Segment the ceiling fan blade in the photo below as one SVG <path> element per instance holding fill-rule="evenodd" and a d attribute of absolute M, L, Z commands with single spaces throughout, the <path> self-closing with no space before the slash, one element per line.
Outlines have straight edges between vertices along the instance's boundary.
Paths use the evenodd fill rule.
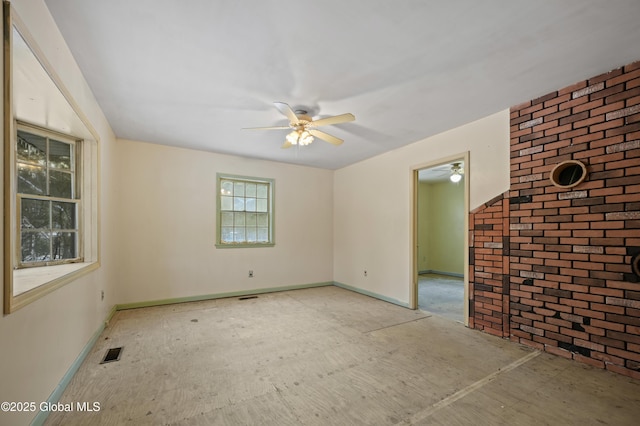
<path fill-rule="evenodd" d="M 292 147 L 290 146 L 294 146 L 288 141 L 284 141 L 286 142 L 281 146 L 282 149 L 286 149 Z"/>
<path fill-rule="evenodd" d="M 274 102 L 274 104 L 279 111 L 288 118 L 291 123 L 294 124 L 298 124 L 299 120 L 295 113 L 288 104 L 281 102 Z"/>
<path fill-rule="evenodd" d="M 336 124 L 340 123 L 354 121 L 356 117 L 350 113 L 334 116 L 320 119 L 312 121 L 308 126 L 319 126 Z"/>
<path fill-rule="evenodd" d="M 242 130 L 265 130 L 284 129 L 289 129 L 292 127 L 288 126 L 271 126 L 267 127 L 258 127 L 246 128 L 242 128 Z"/>
<path fill-rule="evenodd" d="M 312 135 L 318 138 L 330 143 L 334 145 L 339 145 L 345 142 L 341 139 L 318 130 L 312 129 L 308 129 L 308 132 Z"/>

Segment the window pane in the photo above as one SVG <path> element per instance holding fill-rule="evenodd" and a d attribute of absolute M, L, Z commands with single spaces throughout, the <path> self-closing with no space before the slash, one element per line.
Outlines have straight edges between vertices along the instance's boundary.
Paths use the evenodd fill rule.
<path fill-rule="evenodd" d="M 234 226 L 237 227 L 241 226 L 244 227 L 245 223 L 245 213 L 243 212 L 237 212 L 235 213 L 234 214 Z"/>
<path fill-rule="evenodd" d="M 244 198 L 240 197 L 233 197 L 233 204 L 234 202 L 233 210 L 236 211 L 244 211 L 244 200 L 245 202 Z"/>
<path fill-rule="evenodd" d="M 258 228 L 257 231 L 257 241 L 260 242 L 268 242 L 268 228 Z"/>
<path fill-rule="evenodd" d="M 76 205 L 73 203 L 56 202 L 52 202 L 52 228 L 57 229 L 63 229 L 72 230 L 76 229 Z"/>
<path fill-rule="evenodd" d="M 245 228 L 243 227 L 234 227 L 234 242 L 245 242 Z"/>
<path fill-rule="evenodd" d="M 15 143 L 16 157 L 16 185 L 15 190 L 18 194 L 20 241 L 18 266 L 39 266 L 47 262 L 67 260 L 75 260 L 79 258 L 80 237 L 80 210 L 79 197 L 76 201 L 76 183 L 80 182 L 76 170 L 76 143 L 71 140 L 66 141 L 60 136 L 55 136 L 37 131 L 40 135 L 26 131 L 18 123 L 17 138 Z"/>
<path fill-rule="evenodd" d="M 23 164 L 18 164 L 18 173 L 17 192 L 25 194 L 46 195 L 46 172 L 45 168 Z"/>
<path fill-rule="evenodd" d="M 265 227 L 268 226 L 268 214 L 266 213 L 261 213 L 257 214 L 257 226 L 261 227 Z"/>
<path fill-rule="evenodd" d="M 271 181 L 250 178 L 244 179 L 240 177 L 218 175 L 220 192 L 218 196 L 220 206 L 219 215 L 218 244 L 230 244 L 241 247 L 250 244 L 272 243 L 272 214 L 270 210 L 272 206 L 272 190 Z"/>
<path fill-rule="evenodd" d="M 22 241 L 21 242 L 21 258 L 23 262 L 33 262 L 50 260 L 49 256 L 50 252 L 49 239 L 50 235 L 45 232 L 27 232 L 23 231 L 21 234 Z"/>
<path fill-rule="evenodd" d="M 232 211 L 233 209 L 233 197 L 227 196 L 222 196 L 221 199 L 221 210 Z"/>
<path fill-rule="evenodd" d="M 257 195 L 256 193 L 257 198 L 267 198 L 268 192 L 268 185 L 264 184 L 258 184 L 257 187 Z"/>
<path fill-rule="evenodd" d="M 72 259 L 76 257 L 76 232 L 61 232 L 59 233 L 53 233 L 53 244 L 52 246 L 53 254 L 52 258 L 55 260 L 64 259 Z"/>
<path fill-rule="evenodd" d="M 26 162 L 33 163 L 44 166 L 46 163 L 46 138 L 40 136 L 27 133 L 22 131 L 18 131 L 17 154 L 17 160 L 20 162 Z"/>
<path fill-rule="evenodd" d="M 72 155 L 71 151 L 72 145 L 58 141 L 50 140 L 49 145 L 49 163 L 50 167 L 59 169 L 72 170 Z"/>
<path fill-rule="evenodd" d="M 21 229 L 38 229 L 43 228 L 47 229 L 50 228 L 49 215 L 50 202 L 45 200 L 40 200 L 24 199 L 21 200 Z"/>
<path fill-rule="evenodd" d="M 233 195 L 233 182 L 226 180 L 222 180 L 221 183 L 221 195 Z"/>
<path fill-rule="evenodd" d="M 229 243 L 229 242 L 233 242 L 233 227 L 222 227 L 221 234 L 221 241 Z"/>
<path fill-rule="evenodd" d="M 221 221 L 221 225 L 224 226 L 233 226 L 233 213 L 229 212 L 223 212 L 222 214 Z"/>
<path fill-rule="evenodd" d="M 245 196 L 248 197 L 256 197 L 256 184 L 254 183 L 247 183 L 245 187 Z"/>
<path fill-rule="evenodd" d="M 245 188 L 245 184 L 242 182 L 234 182 L 234 191 L 233 195 L 237 197 L 244 197 L 245 193 L 244 186 Z"/>
<path fill-rule="evenodd" d="M 73 187 L 72 177 L 71 173 L 62 172 L 60 171 L 50 170 L 49 174 L 50 176 L 50 180 L 49 195 L 53 197 L 67 198 L 71 199 L 73 196 Z"/>
<path fill-rule="evenodd" d="M 246 216 L 246 223 L 245 223 L 247 227 L 251 226 L 255 227 L 256 225 L 256 214 L 254 213 L 247 213 Z"/>

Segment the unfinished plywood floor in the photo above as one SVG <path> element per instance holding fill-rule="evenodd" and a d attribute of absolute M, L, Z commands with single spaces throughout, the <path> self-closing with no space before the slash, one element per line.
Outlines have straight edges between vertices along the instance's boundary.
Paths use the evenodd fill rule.
<path fill-rule="evenodd" d="M 118 312 L 61 397 L 61 403 L 99 402 L 102 410 L 92 413 L 52 413 L 45 424 L 54 425 L 355 425 L 536 425 L 637 424 L 640 414 L 640 382 L 543 353 L 465 327 L 459 323 L 413 311 L 336 287 L 325 287 L 261 295 L 253 300 L 223 299 Z M 99 365 L 108 347 L 124 346 L 121 361 Z"/>

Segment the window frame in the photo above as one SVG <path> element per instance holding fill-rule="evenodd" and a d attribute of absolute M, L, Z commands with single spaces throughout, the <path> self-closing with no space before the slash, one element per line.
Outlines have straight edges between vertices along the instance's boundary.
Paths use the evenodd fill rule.
<path fill-rule="evenodd" d="M 216 241 L 215 246 L 218 248 L 250 248 L 271 247 L 275 246 L 275 179 L 237 175 L 224 173 L 216 173 Z M 222 210 L 222 180 L 229 180 L 237 182 L 266 184 L 269 185 L 267 203 L 267 212 L 269 216 L 268 222 L 268 242 L 235 242 L 231 243 L 222 241 L 222 212 L 227 210 Z"/>
<path fill-rule="evenodd" d="M 73 169 L 68 173 L 72 175 L 72 193 L 70 198 L 56 197 L 49 195 L 40 195 L 21 193 L 15 187 L 16 199 L 15 216 L 17 221 L 16 228 L 15 264 L 17 269 L 48 266 L 72 263 L 78 263 L 83 261 L 83 242 L 84 238 L 81 213 L 83 208 L 81 190 L 83 180 L 82 171 L 82 139 L 19 121 L 15 123 L 14 148 L 17 152 L 18 136 L 19 131 L 47 138 L 47 158 L 45 167 L 47 171 L 47 186 L 49 185 L 48 172 L 51 168 L 49 164 L 49 147 L 51 139 L 73 146 L 72 159 Z M 76 228 L 71 231 L 75 233 L 75 257 L 63 259 L 31 262 L 23 262 L 22 257 L 22 230 L 21 221 L 22 215 L 21 208 L 23 199 L 56 201 L 75 204 L 75 214 Z M 18 166 L 20 162 L 16 154 L 15 159 L 15 170 L 14 181 L 17 186 L 18 179 Z M 53 234 L 54 228 L 48 229 Z"/>
<path fill-rule="evenodd" d="M 3 56 L 2 72 L 3 96 L 2 130 L 3 196 L 3 309 L 4 315 L 8 315 L 76 280 L 100 268 L 100 139 L 98 133 L 62 81 L 10 3 L 5 1 L 2 8 Z M 73 137 L 82 141 L 82 147 L 76 158 L 76 165 L 82 174 L 82 178 L 76 181 L 76 190 L 80 191 L 82 202 L 75 222 L 83 230 L 77 249 L 81 259 L 76 263 L 65 263 L 19 268 L 16 261 L 17 234 L 20 227 L 17 222 L 16 141 L 18 120 L 24 123 Z M 42 102 L 48 108 L 20 108 L 26 103 L 30 105 L 34 102 Z M 19 71 L 14 76 L 14 61 Z M 33 79 L 33 86 L 29 79 Z"/>

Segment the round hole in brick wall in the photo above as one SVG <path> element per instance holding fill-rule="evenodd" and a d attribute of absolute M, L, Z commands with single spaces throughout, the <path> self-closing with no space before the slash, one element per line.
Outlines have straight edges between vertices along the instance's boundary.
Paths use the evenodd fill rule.
<path fill-rule="evenodd" d="M 640 253 L 638 253 L 632 258 L 631 263 L 632 271 L 636 276 L 636 277 L 640 278 Z"/>
<path fill-rule="evenodd" d="M 562 162 L 555 166 L 551 173 L 550 178 L 551 181 L 555 186 L 563 188 L 571 188 L 581 183 L 587 177 L 587 170 L 585 164 L 577 160 L 568 160 Z"/>

